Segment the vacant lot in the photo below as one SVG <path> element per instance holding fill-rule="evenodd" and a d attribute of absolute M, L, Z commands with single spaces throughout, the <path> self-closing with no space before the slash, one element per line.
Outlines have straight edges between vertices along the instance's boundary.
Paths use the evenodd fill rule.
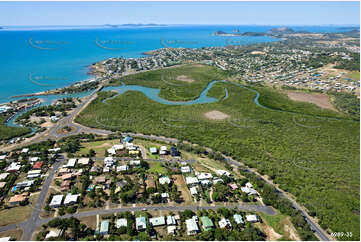
<path fill-rule="evenodd" d="M 0 238 L 5 237 L 9 237 L 14 238 L 18 241 L 20 241 L 23 234 L 23 230 L 21 229 L 17 229 L 19 230 L 11 230 L 3 232 L 0 233 Z"/>
<path fill-rule="evenodd" d="M 178 191 L 182 192 L 181 193 L 181 197 L 183 198 L 185 204 L 187 204 L 187 205 L 192 203 L 193 199 L 187 186 L 182 175 L 173 175 L 174 183 L 176 184 Z"/>
<path fill-rule="evenodd" d="M 116 144 L 117 144 L 121 143 L 119 139 L 115 139 L 113 140 L 96 141 L 94 142 L 82 143 L 81 146 L 80 150 L 76 153 L 76 156 L 86 155 L 89 153 L 90 149 L 93 149 L 96 153 L 96 157 L 104 157 L 105 151 L 106 150 Z"/>
<path fill-rule="evenodd" d="M 194 80 L 184 75 L 181 75 L 177 77 L 176 80 L 185 82 L 190 83 L 194 82 Z"/>
<path fill-rule="evenodd" d="M 81 223 L 82 223 L 93 229 L 96 229 L 96 216 L 87 216 L 89 217 L 84 217 L 79 219 Z"/>
<path fill-rule="evenodd" d="M 287 94 L 289 98 L 295 101 L 306 102 L 312 103 L 322 108 L 329 109 L 335 111 L 337 111 L 337 109 L 330 103 L 329 98 L 326 94 L 316 93 L 307 93 L 299 92 L 287 91 Z"/>
<path fill-rule="evenodd" d="M 30 216 L 32 212 L 32 208 L 29 206 L 20 206 L 18 207 L 14 207 L 9 209 L 5 209 L 1 211 L 0 212 L 0 226 L 2 226 L 15 223 L 22 222 L 28 219 Z"/>

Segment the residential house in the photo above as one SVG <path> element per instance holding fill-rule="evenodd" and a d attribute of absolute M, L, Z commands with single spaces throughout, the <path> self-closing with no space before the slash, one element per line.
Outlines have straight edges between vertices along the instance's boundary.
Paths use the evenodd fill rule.
<path fill-rule="evenodd" d="M 22 166 L 21 167 L 20 163 L 16 162 L 12 162 L 8 167 L 6 170 L 8 172 L 16 172 L 20 170 Z"/>
<path fill-rule="evenodd" d="M 231 189 L 231 190 L 235 190 L 239 188 L 238 187 L 237 184 L 233 183 L 231 184 L 229 184 L 229 185 Z"/>
<path fill-rule="evenodd" d="M 0 182 L 0 189 L 4 188 L 7 183 L 5 182 Z"/>
<path fill-rule="evenodd" d="M 34 180 L 25 180 L 16 184 L 16 187 L 20 189 L 23 188 L 29 187 L 33 185 L 34 184 Z"/>
<path fill-rule="evenodd" d="M 128 171 L 129 167 L 127 165 L 123 165 L 121 166 L 117 166 L 116 171 L 119 172 L 124 171 Z"/>
<path fill-rule="evenodd" d="M 235 214 L 233 216 L 234 220 L 236 223 L 237 224 L 241 224 L 239 223 L 244 224 L 244 222 L 242 216 L 239 214 Z"/>
<path fill-rule="evenodd" d="M 8 202 L 10 206 L 16 206 L 20 204 L 20 203 L 25 201 L 27 200 L 27 196 L 22 195 L 24 194 L 20 194 L 18 195 L 14 195 L 13 198 L 12 196 Z"/>
<path fill-rule="evenodd" d="M 249 222 L 253 223 L 258 222 L 258 219 L 257 215 L 246 215 L 246 220 Z"/>
<path fill-rule="evenodd" d="M 112 148 L 117 151 L 118 150 L 123 150 L 124 149 L 124 145 L 122 144 L 116 144 L 118 145 L 113 145 Z"/>
<path fill-rule="evenodd" d="M 52 229 L 46 234 L 45 239 L 46 240 L 52 238 L 58 238 L 61 234 L 61 230 L 57 229 Z"/>
<path fill-rule="evenodd" d="M 229 219 L 223 218 L 218 222 L 220 228 L 222 229 L 223 228 L 231 229 L 232 227 L 232 225 Z"/>
<path fill-rule="evenodd" d="M 97 184 L 102 184 L 106 182 L 106 177 L 104 176 L 99 176 L 94 178 L 94 183 Z"/>
<path fill-rule="evenodd" d="M 66 168 L 73 168 L 75 166 L 77 159 L 76 158 L 72 158 L 70 159 L 69 159 L 67 164 L 62 167 Z"/>
<path fill-rule="evenodd" d="M 167 227 L 168 234 L 170 234 L 174 235 L 176 230 L 176 226 L 172 225 Z"/>
<path fill-rule="evenodd" d="M 65 180 L 71 180 L 73 178 L 73 174 L 69 173 L 65 174 L 63 174 L 62 177 L 63 182 Z"/>
<path fill-rule="evenodd" d="M 188 235 L 194 235 L 198 233 L 199 229 L 197 222 L 192 218 L 193 219 L 188 219 L 184 222 L 186 222 L 187 234 Z"/>
<path fill-rule="evenodd" d="M 78 160 L 78 164 L 84 165 L 88 165 L 90 161 L 90 159 L 88 158 L 81 158 Z"/>
<path fill-rule="evenodd" d="M 62 149 L 60 148 L 52 148 L 47 150 L 50 152 L 54 152 L 55 153 L 60 151 Z"/>
<path fill-rule="evenodd" d="M 201 185 L 208 186 L 212 185 L 211 184 L 211 181 L 209 180 L 202 180 L 200 181 Z"/>
<path fill-rule="evenodd" d="M 70 169 L 68 168 L 60 168 L 58 172 L 58 176 L 61 176 L 65 174 L 70 172 Z"/>
<path fill-rule="evenodd" d="M 99 231 L 102 236 L 103 234 L 103 236 L 108 234 L 109 230 L 109 222 L 108 220 L 104 220 L 103 222 L 102 220 L 100 227 L 100 231 Z"/>
<path fill-rule="evenodd" d="M 43 164 L 43 162 L 36 162 L 32 168 L 33 170 L 37 170 L 41 169 L 41 168 Z"/>
<path fill-rule="evenodd" d="M 64 180 L 61 184 L 61 191 L 68 191 L 70 189 L 71 181 L 69 180 Z"/>
<path fill-rule="evenodd" d="M 188 166 L 183 166 L 185 167 L 181 167 L 181 172 L 184 173 L 190 173 L 191 171 L 190 167 Z"/>
<path fill-rule="evenodd" d="M 223 184 L 223 180 L 219 178 L 215 178 L 214 180 L 213 178 L 213 184 L 217 184 L 218 182 L 222 182 Z"/>
<path fill-rule="evenodd" d="M 241 187 L 242 192 L 243 192 L 249 195 L 258 195 L 257 191 L 252 188 L 246 187 Z"/>
<path fill-rule="evenodd" d="M 71 195 L 73 194 L 67 194 L 67 196 L 66 196 L 64 201 L 64 205 L 71 205 L 77 203 L 78 199 L 80 195 L 81 194 L 77 194 Z"/>
<path fill-rule="evenodd" d="M 111 155 L 116 155 L 116 150 L 113 148 L 109 148 L 108 150 L 107 148 L 107 153 Z"/>
<path fill-rule="evenodd" d="M 49 205 L 52 208 L 56 208 L 61 206 L 63 198 L 63 195 L 54 195 L 52 198 L 52 199 Z"/>
<path fill-rule="evenodd" d="M 129 165 L 132 166 L 139 166 L 140 164 L 140 160 L 130 160 Z"/>
<path fill-rule="evenodd" d="M 220 176 L 224 175 L 229 177 L 231 175 L 230 172 L 223 170 L 217 170 L 216 173 Z"/>
<path fill-rule="evenodd" d="M 151 154 L 158 154 L 158 149 L 156 147 L 152 147 L 149 149 Z"/>
<path fill-rule="evenodd" d="M 21 152 L 22 153 L 28 153 L 29 152 L 29 148 L 23 148 Z"/>
<path fill-rule="evenodd" d="M 191 187 L 190 190 L 191 195 L 194 196 L 198 194 L 197 187 Z"/>
<path fill-rule="evenodd" d="M 125 218 L 119 218 L 121 219 L 117 219 L 116 227 L 118 228 L 123 227 L 127 227 L 127 219 Z"/>
<path fill-rule="evenodd" d="M 41 170 L 32 170 L 28 172 L 27 177 L 29 179 L 31 179 L 39 177 L 41 174 Z"/>
<path fill-rule="evenodd" d="M 161 145 L 159 154 L 162 155 L 167 155 L 168 153 L 168 151 L 166 146 L 162 146 Z"/>
<path fill-rule="evenodd" d="M 133 141 L 133 140 L 130 136 L 126 136 L 123 140 L 124 142 L 129 143 Z"/>
<path fill-rule="evenodd" d="M 137 217 L 136 220 L 136 230 L 141 231 L 141 230 L 145 230 L 146 228 L 146 218 L 142 216 L 141 217 Z"/>
<path fill-rule="evenodd" d="M 204 172 L 201 173 L 197 176 L 198 180 L 202 180 L 211 179 L 213 178 L 213 175 L 210 173 L 202 173 Z"/>
<path fill-rule="evenodd" d="M 10 173 L 1 173 L 0 176 L 0 180 L 5 180 L 6 179 L 9 174 L 10 176 Z"/>
<path fill-rule="evenodd" d="M 113 166 L 113 165 L 115 162 L 114 158 L 112 157 L 105 157 L 104 162 L 104 166 L 109 167 Z"/>
<path fill-rule="evenodd" d="M 203 229 L 205 230 L 203 231 L 208 231 L 214 227 L 214 225 L 211 219 L 208 218 L 210 217 L 204 216 L 203 216 L 199 219 L 201 219 Z"/>
<path fill-rule="evenodd" d="M 167 215 L 167 225 L 176 225 L 176 220 L 174 216 L 169 215 L 168 217 Z"/>
<path fill-rule="evenodd" d="M 195 177 L 186 177 L 186 184 L 189 185 L 198 185 L 199 184 L 199 180 Z"/>
<path fill-rule="evenodd" d="M 8 155 L 0 155 L 0 160 L 5 160 L 7 156 Z"/>
<path fill-rule="evenodd" d="M 168 184 L 168 186 L 171 182 L 170 178 L 167 176 L 163 176 L 159 178 L 159 183 L 163 185 L 166 184 Z"/>
<path fill-rule="evenodd" d="M 149 219 L 150 226 L 151 224 L 154 227 L 158 226 L 162 226 L 166 224 L 165 219 L 165 217 L 163 216 L 159 216 L 161 217 L 154 217 Z"/>

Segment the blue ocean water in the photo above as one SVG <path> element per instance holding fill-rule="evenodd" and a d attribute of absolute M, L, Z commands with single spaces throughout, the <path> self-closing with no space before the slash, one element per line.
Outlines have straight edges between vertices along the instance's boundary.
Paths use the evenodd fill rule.
<path fill-rule="evenodd" d="M 268 37 L 225 37 L 211 35 L 216 31 L 220 30 L 230 32 L 237 28 L 241 32 L 251 31 L 256 32 L 265 32 L 276 26 L 188 26 L 180 26 L 152 27 L 124 27 L 116 28 L 106 27 L 102 28 L 48 29 L 6 29 L 0 30 L 0 103 L 11 100 L 10 96 L 37 92 L 66 86 L 78 81 L 90 78 L 88 66 L 95 62 L 111 57 L 118 57 L 137 58 L 143 56 L 143 52 L 166 47 L 181 47 L 192 48 L 216 46 L 226 46 L 230 38 L 238 43 L 246 44 L 279 40 Z M 345 31 L 337 27 L 315 26 L 291 27 L 296 30 L 306 30 L 312 32 L 330 32 Z"/>

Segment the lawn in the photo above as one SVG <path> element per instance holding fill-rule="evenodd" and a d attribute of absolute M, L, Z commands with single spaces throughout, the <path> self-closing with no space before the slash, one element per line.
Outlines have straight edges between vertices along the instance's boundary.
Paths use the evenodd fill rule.
<path fill-rule="evenodd" d="M 228 98 L 218 102 L 208 104 L 188 105 L 164 105 L 151 100 L 140 92 L 130 91 L 111 99 L 105 104 L 100 101 L 109 96 L 109 92 L 101 92 L 98 97 L 81 112 L 75 121 L 90 127 L 103 128 L 95 121 L 98 115 L 107 115 L 124 120 L 124 124 L 119 126 L 116 130 L 127 131 L 171 137 L 208 147 L 242 161 L 249 166 L 255 168 L 262 174 L 266 174 L 273 179 L 281 188 L 297 197 L 297 201 L 308 209 L 311 213 L 319 218 L 321 226 L 325 228 L 330 228 L 334 231 L 352 231 L 354 240 L 359 238 L 360 190 L 360 145 L 359 122 L 353 121 L 348 115 L 318 108 L 314 104 L 293 102 L 283 94 L 270 88 L 254 87 L 260 94 L 259 102 L 263 107 L 254 104 L 255 92 L 229 83 L 222 83 L 223 87 L 227 88 L 229 94 Z M 161 70 L 156 73 L 148 72 L 147 76 L 140 76 L 132 75 L 134 83 L 137 79 L 140 85 L 156 87 L 160 82 L 154 81 L 155 77 L 161 75 Z M 228 114 L 229 118 L 218 120 L 207 119 L 204 114 L 214 110 Z M 191 88 L 190 94 L 183 96 L 188 99 L 195 94 Z M 201 88 L 197 88 L 199 96 Z M 171 93 L 167 97 L 171 98 Z M 146 77 L 151 78 L 142 80 Z"/>
<path fill-rule="evenodd" d="M 119 139 L 115 139 L 113 140 L 109 140 L 97 141 L 85 143 L 81 143 L 81 147 L 80 150 L 74 155 L 77 156 L 88 155 L 91 148 L 92 149 L 94 150 L 96 154 L 95 156 L 98 157 L 104 157 L 105 151 L 106 150 L 116 144 L 117 144 L 121 143 Z"/>
<path fill-rule="evenodd" d="M 15 207 L 8 209 L 4 209 L 0 211 L 0 226 L 2 226 L 15 223 L 22 222 L 28 219 L 30 216 L 32 212 L 32 208 L 29 206 L 17 206 L 19 207 Z"/>
<path fill-rule="evenodd" d="M 359 81 L 360 79 L 360 72 L 356 71 L 353 71 L 347 74 L 347 78 L 349 78 L 353 80 L 354 81 Z"/>
<path fill-rule="evenodd" d="M 14 238 L 18 241 L 20 241 L 22 237 L 23 234 L 23 230 L 22 229 L 19 229 L 15 230 L 11 230 L 3 232 L 0 232 L 0 238 L 5 237 L 9 237 Z"/>
<path fill-rule="evenodd" d="M 149 162 L 150 169 L 149 167 L 148 172 L 158 174 L 164 174 L 168 172 L 167 168 L 163 167 L 162 168 L 162 163 L 160 162 Z"/>

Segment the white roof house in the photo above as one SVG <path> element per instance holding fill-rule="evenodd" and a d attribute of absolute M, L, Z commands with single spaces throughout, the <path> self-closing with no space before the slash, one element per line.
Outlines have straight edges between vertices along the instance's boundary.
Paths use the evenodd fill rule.
<path fill-rule="evenodd" d="M 77 159 L 76 158 L 73 158 L 69 159 L 67 164 L 64 166 L 62 167 L 66 167 L 71 168 L 75 166 Z"/>
<path fill-rule="evenodd" d="M 220 228 L 232 228 L 232 225 L 229 219 L 223 218 L 218 222 Z"/>
<path fill-rule="evenodd" d="M 227 171 L 223 170 L 217 170 L 216 173 L 220 176 L 224 175 L 228 176 L 232 175 Z"/>
<path fill-rule="evenodd" d="M 174 216 L 167 216 L 167 225 L 176 225 L 176 221 Z"/>
<path fill-rule="evenodd" d="M 197 194 L 198 192 L 196 187 L 191 187 L 190 190 L 192 196 Z"/>
<path fill-rule="evenodd" d="M 213 183 L 216 184 L 219 182 L 223 182 L 223 180 L 219 178 L 215 179 L 214 178 Z"/>
<path fill-rule="evenodd" d="M 186 177 L 186 184 L 189 185 L 199 184 L 199 180 L 195 177 Z"/>
<path fill-rule="evenodd" d="M 113 148 L 115 150 L 123 150 L 124 149 L 124 145 L 123 144 L 119 144 L 117 145 L 113 145 L 112 149 Z"/>
<path fill-rule="evenodd" d="M 210 173 L 202 173 L 204 172 L 200 173 L 197 177 L 199 180 L 212 179 L 213 177 L 214 176 Z"/>
<path fill-rule="evenodd" d="M 104 160 L 104 165 L 107 166 L 112 166 L 114 164 L 115 160 L 114 161 L 113 157 L 105 157 Z"/>
<path fill-rule="evenodd" d="M 162 151 L 167 151 L 167 147 L 165 146 L 161 146 L 160 149 Z"/>
<path fill-rule="evenodd" d="M 63 199 L 63 195 L 54 195 L 49 205 L 52 208 L 60 207 Z"/>
<path fill-rule="evenodd" d="M 117 166 L 116 170 L 118 171 L 116 172 L 125 171 L 126 171 L 130 168 L 126 165 L 121 165 L 123 166 Z"/>
<path fill-rule="evenodd" d="M 167 227 L 168 234 L 175 234 L 176 228 L 176 226 L 172 225 Z"/>
<path fill-rule="evenodd" d="M 77 203 L 78 199 L 78 197 L 81 195 L 77 194 L 73 195 L 71 194 L 67 194 L 67 195 L 64 201 L 64 205 L 68 205 L 72 204 Z"/>
<path fill-rule="evenodd" d="M 164 198 L 169 198 L 169 194 L 167 193 L 161 193 L 161 197 Z"/>
<path fill-rule="evenodd" d="M 168 151 L 166 146 L 162 146 L 161 145 L 159 154 L 161 155 L 165 155 L 169 152 Z"/>
<path fill-rule="evenodd" d="M 54 238 L 59 237 L 61 233 L 61 230 L 57 229 L 52 229 L 49 231 L 50 232 L 46 234 L 45 239 Z"/>
<path fill-rule="evenodd" d="M 183 166 L 185 167 L 181 167 L 181 172 L 184 173 L 190 173 L 191 171 L 190 167 L 188 166 Z"/>
<path fill-rule="evenodd" d="M 249 182 L 248 182 L 244 185 L 249 188 L 253 188 L 253 185 Z"/>
<path fill-rule="evenodd" d="M 150 153 L 155 154 L 159 153 L 158 152 L 158 149 L 156 147 L 152 147 L 149 149 Z"/>
<path fill-rule="evenodd" d="M 30 162 L 37 162 L 39 159 L 39 157 L 31 157 L 29 158 Z"/>
<path fill-rule="evenodd" d="M 156 226 L 162 226 L 166 224 L 165 219 L 165 217 L 163 216 L 161 216 L 159 217 L 150 218 L 149 220 L 149 222 L 153 227 Z"/>
<path fill-rule="evenodd" d="M 1 173 L 0 176 L 0 180 L 2 180 L 6 179 L 6 177 L 11 173 Z"/>
<path fill-rule="evenodd" d="M 27 178 L 31 179 L 32 178 L 36 178 L 40 176 L 41 174 L 41 170 L 32 170 L 28 172 L 27 177 Z"/>
<path fill-rule="evenodd" d="M 107 148 L 107 153 L 113 155 L 117 154 L 116 153 L 116 150 L 113 148 L 109 148 L 108 150 Z"/>
<path fill-rule="evenodd" d="M 246 215 L 246 220 L 249 222 L 257 222 L 258 220 L 258 219 L 257 215 Z"/>
<path fill-rule="evenodd" d="M 19 171 L 21 167 L 21 166 L 18 162 L 13 162 L 8 166 L 9 167 L 5 170 L 10 172 Z"/>
<path fill-rule="evenodd" d="M 116 227 L 118 228 L 123 227 L 127 227 L 127 219 L 125 218 L 121 218 L 117 220 Z"/>
<path fill-rule="evenodd" d="M 59 148 L 53 148 L 47 150 L 50 152 L 57 152 L 61 150 L 61 148 L 57 147 Z"/>
<path fill-rule="evenodd" d="M 140 165 L 140 160 L 131 160 L 129 163 L 129 165 L 133 166 L 137 166 Z"/>
<path fill-rule="evenodd" d="M 207 179 L 206 180 L 202 180 L 200 181 L 201 185 L 205 185 L 209 186 L 211 183 L 211 181 Z"/>
<path fill-rule="evenodd" d="M 85 165 L 89 164 L 90 159 L 88 158 L 81 158 L 78 160 L 78 164 Z"/>
<path fill-rule="evenodd" d="M 258 194 L 256 190 L 252 188 L 246 187 L 241 187 L 242 192 L 243 192 L 250 195 L 257 195 Z"/>
<path fill-rule="evenodd" d="M 193 219 L 188 219 L 184 222 L 186 222 L 187 231 L 187 235 L 196 235 L 194 234 L 198 233 L 199 229 L 197 222 Z"/>
<path fill-rule="evenodd" d="M 0 160 L 2 160 L 6 159 L 7 155 L 1 155 L 0 158 Z"/>
<path fill-rule="evenodd" d="M 23 148 L 21 152 L 22 153 L 28 153 L 29 149 L 30 148 Z"/>
<path fill-rule="evenodd" d="M 146 218 L 144 217 L 137 217 L 136 220 L 136 228 L 138 231 L 141 230 L 145 230 L 146 228 Z"/>
<path fill-rule="evenodd" d="M 171 182 L 170 178 L 168 176 L 164 176 L 159 178 L 159 183 L 163 185 L 166 184 L 170 184 Z"/>

